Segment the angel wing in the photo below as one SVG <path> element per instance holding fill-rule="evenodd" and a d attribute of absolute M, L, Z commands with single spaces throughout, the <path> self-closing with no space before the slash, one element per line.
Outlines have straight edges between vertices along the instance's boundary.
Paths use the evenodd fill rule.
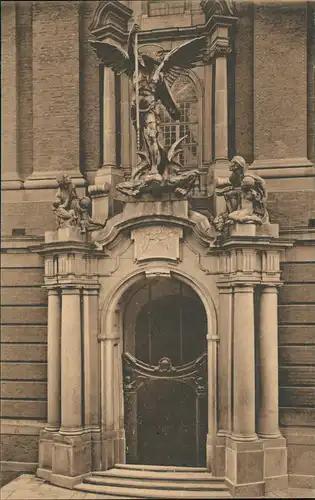
<path fill-rule="evenodd" d="M 90 43 L 100 59 L 103 61 L 106 66 L 111 68 L 119 75 L 126 73 L 131 77 L 134 69 L 133 61 L 130 58 L 127 52 L 123 49 L 113 44 L 107 42 L 95 41 L 90 41 Z"/>
<path fill-rule="evenodd" d="M 180 111 L 174 99 L 170 89 L 167 82 L 163 80 L 157 83 L 156 95 L 168 112 L 172 119 L 177 120 L 181 119 L 180 118 Z"/>
<path fill-rule="evenodd" d="M 171 73 L 172 78 L 176 78 L 180 69 L 188 69 L 194 67 L 201 58 L 205 51 L 207 46 L 207 38 L 203 36 L 184 43 L 170 51 L 164 58 L 157 68 L 153 76 L 153 81 L 158 81 L 162 72 L 166 75 L 167 73 Z"/>

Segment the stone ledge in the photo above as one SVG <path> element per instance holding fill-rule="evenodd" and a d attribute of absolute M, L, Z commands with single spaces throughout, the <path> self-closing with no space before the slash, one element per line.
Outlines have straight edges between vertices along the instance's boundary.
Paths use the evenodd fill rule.
<path fill-rule="evenodd" d="M 1 423 L 1 432 L 2 436 L 5 435 L 39 435 L 41 430 L 43 430 L 46 424 L 42 421 L 26 420 L 7 420 L 3 419 Z"/>

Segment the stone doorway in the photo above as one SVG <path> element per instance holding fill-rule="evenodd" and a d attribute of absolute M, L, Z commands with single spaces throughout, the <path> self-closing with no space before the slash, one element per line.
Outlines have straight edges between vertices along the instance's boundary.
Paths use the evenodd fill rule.
<path fill-rule="evenodd" d="M 195 466 L 206 466 L 206 443 L 208 427 L 207 400 L 207 319 L 203 304 L 194 291 L 187 285 L 172 279 L 159 278 L 150 280 L 134 293 L 125 308 L 124 327 L 124 352 L 123 357 L 126 451 L 126 462 L 156 465 Z"/>

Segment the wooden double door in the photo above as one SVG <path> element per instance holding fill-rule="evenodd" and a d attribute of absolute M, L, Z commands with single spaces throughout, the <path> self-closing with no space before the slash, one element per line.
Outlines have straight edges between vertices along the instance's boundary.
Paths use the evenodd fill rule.
<path fill-rule="evenodd" d="M 138 315 L 136 324 L 134 353 L 124 352 L 123 357 L 125 415 L 126 447 L 126 458 L 129 463 L 183 466 L 204 466 L 206 458 L 207 412 L 207 362 L 206 345 L 207 323 L 204 308 L 199 298 L 180 294 L 160 297 L 155 300 L 149 300 L 143 307 Z"/>

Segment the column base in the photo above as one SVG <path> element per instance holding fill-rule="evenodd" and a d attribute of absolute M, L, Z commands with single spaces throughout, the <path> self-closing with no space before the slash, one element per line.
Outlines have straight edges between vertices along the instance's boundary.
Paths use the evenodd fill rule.
<path fill-rule="evenodd" d="M 287 451 L 286 440 L 281 435 L 277 438 L 261 439 L 264 452 L 264 467 L 265 489 L 266 493 L 267 493 L 281 489 L 286 489 L 288 486 L 287 463 Z"/>
<path fill-rule="evenodd" d="M 92 444 L 91 433 L 81 431 L 81 435 L 63 435 L 59 432 L 48 432 L 45 430 L 40 432 L 39 455 L 39 467 L 37 473 L 38 476 L 57 484 L 61 485 L 60 480 L 58 484 L 54 479 L 54 476 L 65 476 L 71 478 L 75 478 L 91 472 L 92 468 L 92 452 L 93 448 Z M 64 487 L 72 487 L 73 482 L 65 480 Z M 98 454 L 94 451 L 94 456 Z"/>
<path fill-rule="evenodd" d="M 76 485 L 82 482 L 82 480 L 90 474 L 90 473 L 83 474 L 73 477 L 63 475 L 55 474 L 50 470 L 41 468 L 38 468 L 36 472 L 36 476 L 55 485 L 65 488 L 72 489 Z"/>
<path fill-rule="evenodd" d="M 216 461 L 214 475 L 219 477 L 225 476 L 228 486 L 233 497 L 261 497 L 268 493 L 283 489 L 285 490 L 288 486 L 287 463 L 287 455 L 286 440 L 282 437 L 271 439 L 256 439 L 256 441 L 236 441 L 235 437 L 229 437 L 217 436 L 216 447 Z"/>
<path fill-rule="evenodd" d="M 103 431 L 102 436 L 102 470 L 107 470 L 113 467 L 117 463 L 126 463 L 126 448 L 125 433 L 124 429 L 120 429 L 122 430 Z"/>

